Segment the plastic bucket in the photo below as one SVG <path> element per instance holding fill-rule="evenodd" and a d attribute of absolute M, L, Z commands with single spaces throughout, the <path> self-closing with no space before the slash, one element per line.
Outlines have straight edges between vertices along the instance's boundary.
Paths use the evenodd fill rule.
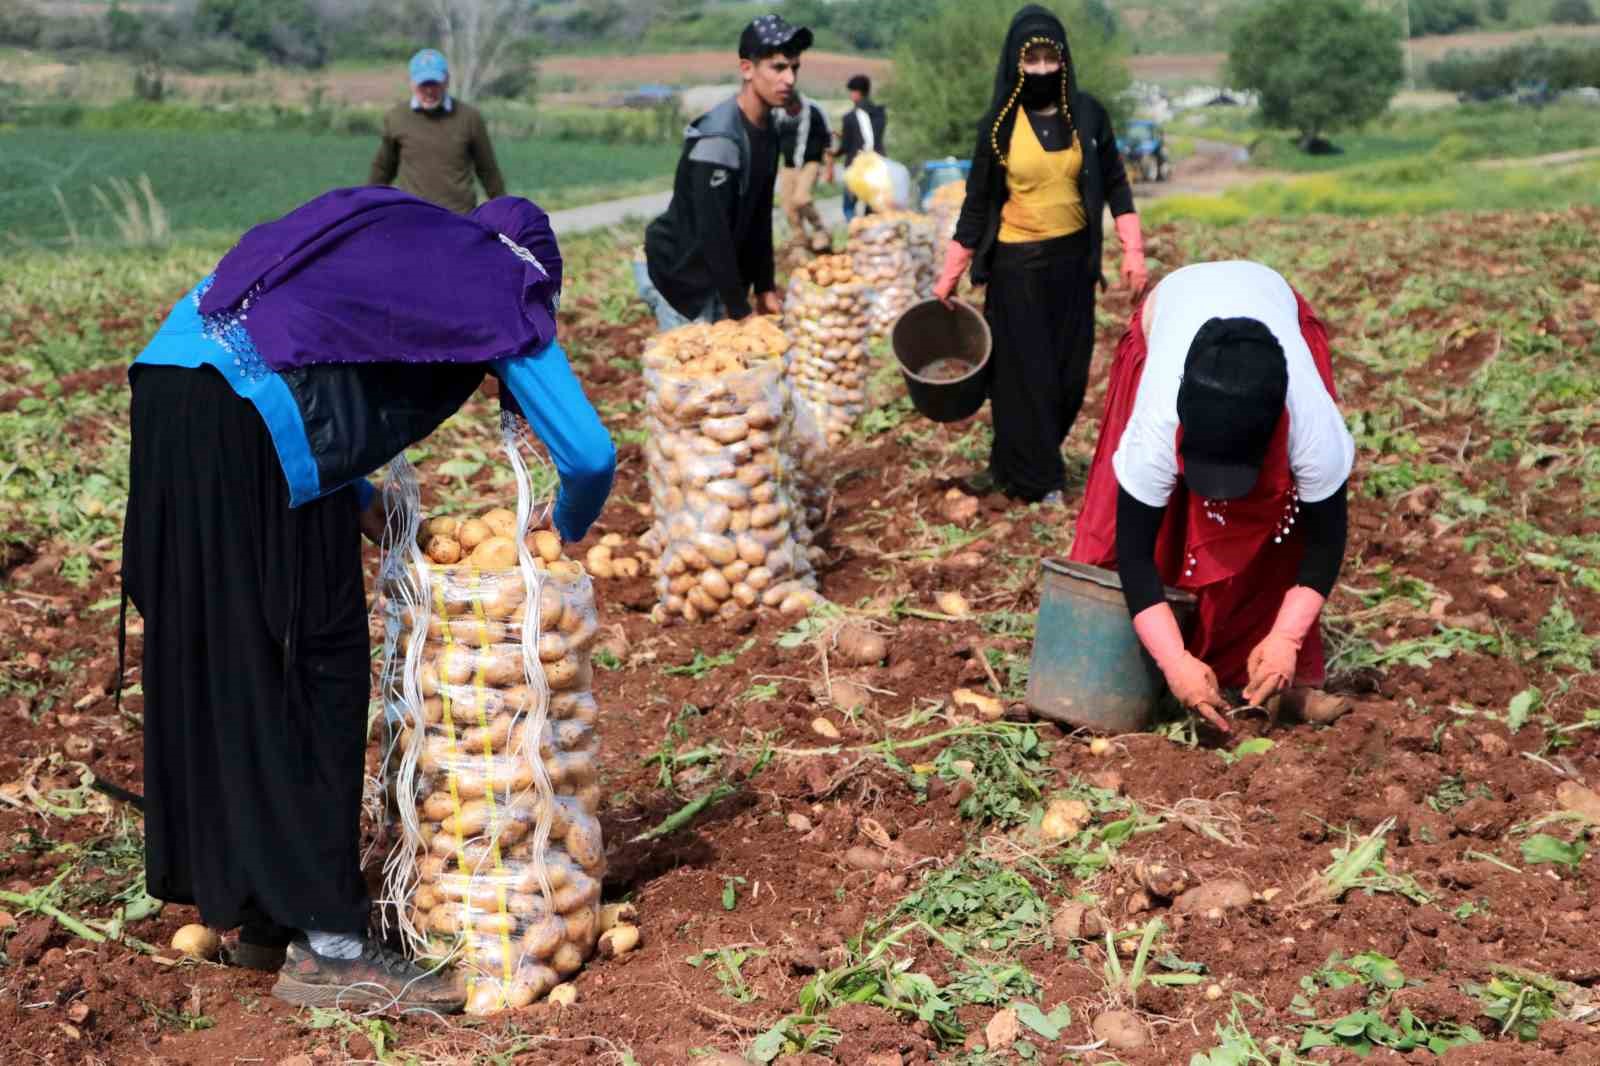
<path fill-rule="evenodd" d="M 934 298 L 912 305 L 894 322 L 889 339 L 915 408 L 928 419 L 942 423 L 960 421 L 978 412 L 987 397 L 992 341 L 991 331 L 981 312 L 964 301 L 956 300 L 952 309 Z"/>
<path fill-rule="evenodd" d="M 1044 563 L 1041 596 L 1026 699 L 1028 707 L 1041 718 L 1102 733 L 1117 734 L 1141 731 L 1148 727 L 1157 701 L 1166 688 L 1161 674 L 1140 643 L 1130 622 L 1118 575 L 1114 571 L 1048 558 Z M 1169 588 L 1165 592 L 1182 628 L 1186 628 L 1197 602 L 1192 594 Z"/>

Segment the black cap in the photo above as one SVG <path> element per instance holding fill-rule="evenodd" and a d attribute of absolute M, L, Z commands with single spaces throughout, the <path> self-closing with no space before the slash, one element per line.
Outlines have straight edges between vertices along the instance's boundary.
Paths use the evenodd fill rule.
<path fill-rule="evenodd" d="M 1185 479 L 1191 491 L 1208 499 L 1228 500 L 1245 497 L 1254 489 L 1267 452 L 1284 411 L 1288 385 L 1288 370 L 1283 348 L 1271 331 L 1259 320 L 1242 318 L 1209 319 L 1196 335 L 1188 353 L 1177 401 Z"/>
<path fill-rule="evenodd" d="M 756 17 L 742 32 L 739 44 L 739 58 L 744 59 L 757 59 L 772 55 L 797 53 L 810 48 L 813 42 L 813 32 L 807 28 L 794 26 L 777 14 L 769 14 Z"/>

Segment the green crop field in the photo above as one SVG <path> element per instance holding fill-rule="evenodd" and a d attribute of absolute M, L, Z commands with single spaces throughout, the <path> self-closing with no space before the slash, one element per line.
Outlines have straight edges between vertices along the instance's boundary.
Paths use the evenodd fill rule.
<path fill-rule="evenodd" d="M 0 132 L 0 246 L 67 239 L 71 224 L 85 240 L 116 236 L 113 219 L 94 191 L 97 187 L 115 204 L 110 179 L 133 181 L 146 174 L 174 232 L 206 231 L 229 235 L 281 214 L 328 189 L 364 183 L 377 137 L 270 132 L 112 132 L 27 128 Z M 609 145 L 565 141 L 501 138 L 495 147 L 510 190 L 552 209 L 667 187 L 677 151 L 674 145 Z"/>

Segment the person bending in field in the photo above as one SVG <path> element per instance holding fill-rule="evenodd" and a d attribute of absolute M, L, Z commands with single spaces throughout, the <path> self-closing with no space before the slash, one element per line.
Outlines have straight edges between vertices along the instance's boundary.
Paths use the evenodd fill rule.
<path fill-rule="evenodd" d="M 358 855 L 371 666 L 360 536 L 382 537 L 385 509 L 364 476 L 426 436 L 470 398 L 488 372 L 499 379 L 502 406 L 520 411 L 548 448 L 562 482 L 552 524 L 568 541 L 583 537 L 608 496 L 614 468 L 614 448 L 555 339 L 562 259 L 545 213 L 527 200 L 503 197 L 462 216 L 397 190 L 367 187 L 329 192 L 276 221 L 252 229 L 174 309 L 132 367 L 130 483 L 123 542 L 123 586 L 145 621 L 143 657 L 146 850 L 148 890 L 159 899 L 195 904 L 207 926 L 241 929 L 232 962 L 279 973 L 274 995 L 296 1004 L 461 1009 L 466 992 L 449 973 L 425 971 L 369 937 L 369 900 Z"/>
<path fill-rule="evenodd" d="M 739 67 L 742 84 L 739 93 L 693 121 L 688 128 L 677 168 L 672 199 L 666 211 L 647 227 L 643 257 L 634 264 L 636 286 L 664 332 L 692 321 L 713 322 L 723 318 L 742 319 L 752 312 L 750 292 L 755 292 L 754 310 L 762 314 L 779 314 L 782 305 L 776 289 L 772 229 L 773 190 L 778 170 L 778 142 L 773 111 L 784 108 L 795 93 L 801 53 L 813 43 L 810 29 L 792 26 L 775 14 L 755 18 L 744 30 L 739 41 Z"/>
<path fill-rule="evenodd" d="M 1196 264 L 1176 271 L 1158 284 L 1132 318 L 1112 364 L 1102 427 L 1070 556 L 1076 562 L 1118 569 L 1135 630 L 1180 702 L 1226 732 L 1224 687 L 1243 689 L 1244 703 L 1327 723 L 1347 710 L 1350 704 L 1320 691 L 1326 673 L 1318 617 L 1340 571 L 1347 538 L 1347 487 L 1356 447 L 1339 411 L 1326 332 L 1312 310 L 1279 274 L 1259 263 L 1239 261 Z M 1197 619 L 1186 640 L 1164 595 L 1163 583 L 1197 595 Z"/>
<path fill-rule="evenodd" d="M 481 112 L 449 94 L 449 73 L 445 56 L 433 49 L 422 49 L 408 63 L 412 94 L 409 104 L 398 105 L 384 116 L 381 144 L 369 170 L 368 184 L 396 186 L 459 213 L 470 212 L 478 203 L 474 175 L 490 200 L 506 195 L 506 187 Z"/>
<path fill-rule="evenodd" d="M 987 284 L 984 312 L 993 336 L 992 374 L 988 390 L 995 431 L 987 468 L 964 477 L 963 488 L 976 495 L 999 491 L 1028 503 L 1062 504 L 1067 475 L 1061 449 L 1083 405 L 1094 348 L 1096 291 L 1102 284 L 1103 217 L 1109 206 L 1122 245 L 1122 277 L 1136 293 L 1147 283 L 1139 219 L 1107 110 L 1078 86 L 1064 26 L 1050 11 L 1030 4 L 1015 16 L 1001 51 L 990 108 L 979 125 L 973 163 L 959 220 L 932 293 L 949 304 L 960 277 L 970 269 L 974 284 Z"/>
<path fill-rule="evenodd" d="M 828 229 L 814 203 L 814 189 L 821 169 L 831 156 L 831 135 L 823 108 L 796 90 L 789 98 L 782 112 L 779 127 L 780 164 L 779 189 L 781 204 L 796 243 L 808 246 L 814 252 L 823 253 L 831 249 L 831 240 Z"/>

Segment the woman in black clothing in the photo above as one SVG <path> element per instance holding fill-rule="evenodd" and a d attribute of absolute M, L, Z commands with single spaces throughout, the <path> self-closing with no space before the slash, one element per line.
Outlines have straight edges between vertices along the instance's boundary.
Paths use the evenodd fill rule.
<path fill-rule="evenodd" d="M 1094 344 L 1095 286 L 1102 283 L 1103 209 L 1109 203 L 1123 248 L 1122 277 L 1137 292 L 1147 281 L 1138 217 L 1109 116 L 1102 104 L 1076 86 L 1064 26 L 1043 7 L 1028 5 L 1014 17 L 1000 58 L 991 108 L 980 125 L 965 200 L 934 294 L 948 303 L 961 275 L 970 267 L 973 284 L 988 284 L 985 312 L 995 340 L 990 395 L 995 437 L 988 469 L 968 480 L 974 491 L 999 490 L 1026 501 L 1059 503 L 1066 480 L 1061 448 L 1082 406 Z"/>

